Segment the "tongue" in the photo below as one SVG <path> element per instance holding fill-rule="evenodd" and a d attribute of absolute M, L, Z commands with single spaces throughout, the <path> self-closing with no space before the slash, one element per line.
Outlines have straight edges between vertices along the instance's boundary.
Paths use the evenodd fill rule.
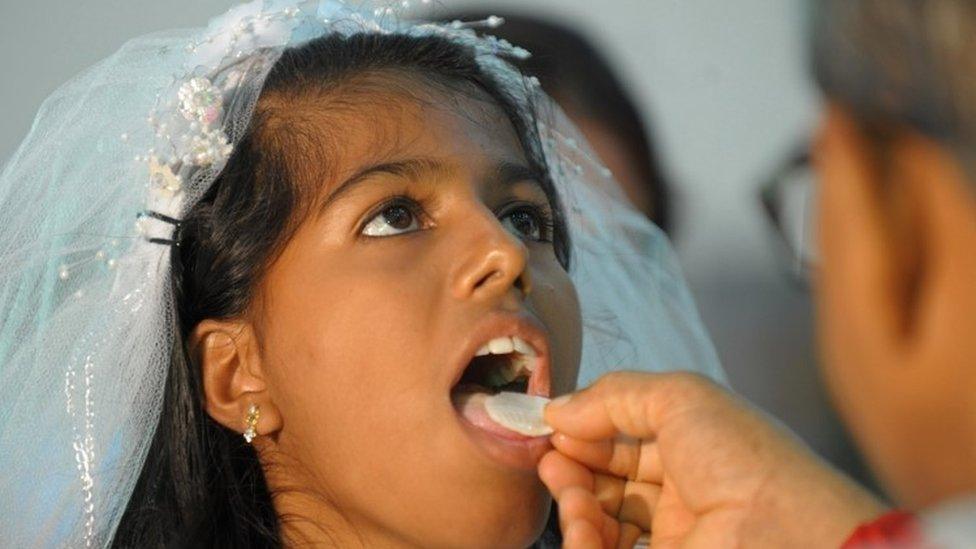
<path fill-rule="evenodd" d="M 527 440 L 535 437 L 521 434 L 503 426 L 493 420 L 486 411 L 485 404 L 490 395 L 483 392 L 473 392 L 461 391 L 452 394 L 452 401 L 456 410 L 463 418 L 476 427 L 505 438 L 520 440 Z"/>

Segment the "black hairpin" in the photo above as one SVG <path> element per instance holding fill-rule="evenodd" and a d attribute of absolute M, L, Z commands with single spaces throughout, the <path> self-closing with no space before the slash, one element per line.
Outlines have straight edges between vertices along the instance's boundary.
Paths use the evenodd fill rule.
<path fill-rule="evenodd" d="M 182 221 L 158 212 L 150 210 L 145 210 L 137 213 L 137 218 L 150 217 L 164 222 L 174 226 L 173 239 L 153 238 L 146 238 L 149 242 L 153 243 L 179 247 L 180 232 L 182 225 Z"/>

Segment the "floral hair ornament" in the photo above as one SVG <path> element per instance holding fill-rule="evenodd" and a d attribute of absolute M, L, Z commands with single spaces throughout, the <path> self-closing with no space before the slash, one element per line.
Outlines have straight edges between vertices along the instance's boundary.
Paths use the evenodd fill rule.
<path fill-rule="evenodd" d="M 370 8 L 358 1 L 347 4 L 337 0 L 257 0 L 233 8 L 204 28 L 156 33 L 129 41 L 119 51 L 69 81 L 44 102 L 27 137 L 0 171 L 0 398 L 0 538 L 8 546 L 108 547 L 141 472 L 156 429 L 178 329 L 171 262 L 180 240 L 181 219 L 211 186 L 246 132 L 266 77 L 284 50 L 319 37 L 368 33 L 446 38 L 468 49 L 482 68 L 502 85 L 530 126 L 536 121 L 542 149 L 572 236 L 570 275 L 576 283 L 584 317 L 581 385 L 615 368 L 663 370 L 687 367 L 721 379 L 722 374 L 663 233 L 625 203 L 613 178 L 594 156 L 577 130 L 540 89 L 536 80 L 522 75 L 506 61 L 529 53 L 504 41 L 475 34 L 502 23 L 498 17 L 476 22 L 429 23 L 401 18 L 402 6 Z"/>

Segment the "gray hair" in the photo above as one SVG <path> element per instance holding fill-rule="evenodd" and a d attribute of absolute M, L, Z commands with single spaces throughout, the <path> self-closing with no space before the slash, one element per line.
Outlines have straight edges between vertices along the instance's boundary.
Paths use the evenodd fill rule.
<path fill-rule="evenodd" d="M 976 63 L 976 0 L 815 0 L 813 32 L 813 65 L 817 82 L 828 97 L 850 108 L 862 123 L 872 126 L 906 125 L 941 142 L 953 151 L 972 176 L 976 174 Z"/>

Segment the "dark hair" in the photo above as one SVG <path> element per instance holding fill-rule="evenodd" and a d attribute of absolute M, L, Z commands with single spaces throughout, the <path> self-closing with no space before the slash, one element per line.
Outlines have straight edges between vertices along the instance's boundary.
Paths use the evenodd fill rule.
<path fill-rule="evenodd" d="M 117 547 L 199 546 L 204 547 L 273 547 L 281 545 L 279 523 L 258 457 L 240 435 L 218 424 L 204 412 L 201 370 L 186 346 L 189 333 L 204 318 L 235 318 L 246 311 L 258 280 L 288 239 L 304 196 L 294 166 L 289 164 L 288 147 L 305 137 L 300 126 L 276 124 L 276 109 L 264 101 L 270 97 L 318 96 L 364 72 L 390 70 L 470 93 L 474 89 L 488 96 L 506 112 L 557 213 L 560 209 L 543 157 L 534 124 L 494 78 L 479 67 L 470 48 L 444 38 L 372 34 L 360 34 L 344 37 L 333 34 L 285 51 L 268 76 L 250 125 L 218 179 L 184 217 L 178 247 L 173 248 L 172 282 L 177 308 L 174 343 L 160 420 L 140 477 L 112 544 Z M 554 243 L 561 262 L 567 267 L 570 248 L 561 215 L 556 223 Z M 553 516 L 548 533 L 558 544 L 558 529 Z"/>
<path fill-rule="evenodd" d="M 535 16 L 511 14 L 494 10 L 491 14 L 503 17 L 504 24 L 484 32 L 506 40 L 529 51 L 532 57 L 515 62 L 521 70 L 538 78 L 544 90 L 571 115 L 576 114 L 598 120 L 623 140 L 628 156 L 633 162 L 650 198 L 648 217 L 667 233 L 672 230 L 672 214 L 668 180 L 657 153 L 653 137 L 625 85 L 608 60 L 586 36 L 568 25 Z M 446 19 L 473 20 L 485 19 L 489 14 L 478 12 L 453 12 L 441 15 Z"/>
<path fill-rule="evenodd" d="M 819 85 L 827 96 L 848 108 L 875 138 L 882 138 L 896 127 L 909 127 L 941 142 L 952 150 L 971 177 L 976 177 L 976 81 L 972 76 L 976 70 L 976 3 L 970 0 L 822 0 L 817 3 L 812 31 L 814 72 Z"/>

